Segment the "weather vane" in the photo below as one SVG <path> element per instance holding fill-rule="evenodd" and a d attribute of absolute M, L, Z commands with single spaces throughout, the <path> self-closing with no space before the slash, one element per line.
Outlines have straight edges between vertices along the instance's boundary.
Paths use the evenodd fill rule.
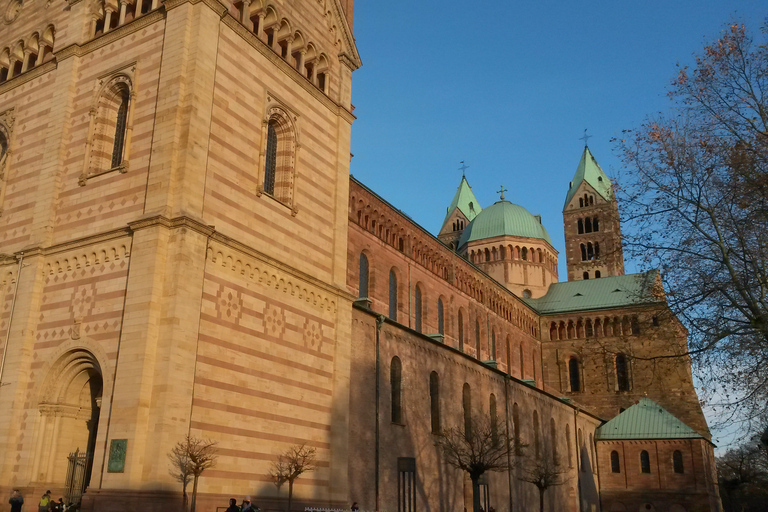
<path fill-rule="evenodd" d="M 462 171 L 462 178 L 465 178 L 465 170 L 470 167 L 466 165 L 465 165 L 464 161 L 461 161 L 462 166 L 458 169 Z"/>
<path fill-rule="evenodd" d="M 500 193 L 500 200 L 505 200 L 504 193 L 505 192 L 509 190 L 503 187 L 505 186 L 501 185 L 501 187 L 499 191 L 496 192 L 499 193 Z"/>
<path fill-rule="evenodd" d="M 588 139 L 592 137 L 591 135 L 587 135 L 587 129 L 584 129 L 584 133 L 583 137 L 580 138 L 580 140 L 584 140 L 586 148 L 588 145 Z"/>

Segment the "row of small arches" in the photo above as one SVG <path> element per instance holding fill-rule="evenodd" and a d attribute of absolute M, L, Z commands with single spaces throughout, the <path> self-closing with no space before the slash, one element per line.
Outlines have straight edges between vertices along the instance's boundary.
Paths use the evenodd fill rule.
<path fill-rule="evenodd" d="M 92 15 L 91 26 L 91 33 L 94 37 L 98 37 L 141 16 L 157 9 L 160 4 L 160 0 L 120 0 L 119 5 L 117 0 L 102 0 Z"/>
<path fill-rule="evenodd" d="M 583 319 L 563 321 L 557 322 L 553 320 L 550 324 L 550 341 L 577 339 L 596 337 L 594 338 L 633 335 L 639 335 L 641 330 L 638 315 L 631 316 L 598 318 L 594 319 L 589 318 L 584 320 Z"/>
<path fill-rule="evenodd" d="M 685 474 L 683 455 L 680 450 L 675 450 L 672 455 L 672 464 L 673 472 L 677 474 Z M 642 450 L 640 453 L 640 465 L 641 473 L 650 474 L 651 472 L 650 456 L 648 451 Z M 610 452 L 611 468 L 611 473 L 621 473 L 621 468 L 620 457 L 618 451 L 614 450 Z"/>
<path fill-rule="evenodd" d="M 236 2 L 230 5 L 229 13 L 241 23 L 315 86 L 327 94 L 329 83 L 329 60 L 325 54 L 317 49 L 316 44 L 307 40 L 301 30 L 293 28 L 290 21 L 280 16 L 277 6 L 269 5 L 263 7 L 255 6 L 255 2 L 246 0 Z"/>
<path fill-rule="evenodd" d="M 117 261 L 124 258 L 128 258 L 130 255 L 125 245 L 120 246 L 93 252 L 90 254 L 83 254 L 56 260 L 46 264 L 45 271 L 46 276 L 84 268 L 113 261 Z"/>
<path fill-rule="evenodd" d="M 581 257 L 582 261 L 600 260 L 600 251 L 599 242 L 589 242 L 580 244 L 581 253 Z"/>
<path fill-rule="evenodd" d="M 519 261 L 527 261 L 533 263 L 545 264 L 550 271 L 557 272 L 557 259 L 546 251 L 540 248 L 515 246 L 509 245 L 508 246 L 500 245 L 501 246 L 475 250 L 471 250 L 468 255 L 469 259 L 472 263 L 483 263 L 487 262 L 508 260 Z"/>
<path fill-rule="evenodd" d="M 597 216 L 593 217 L 579 218 L 577 224 L 578 234 L 590 233 L 599 231 L 599 220 Z"/>
<path fill-rule="evenodd" d="M 584 196 L 579 198 L 579 206 L 583 208 L 584 207 L 592 206 L 594 203 L 594 196 L 590 194 L 585 193 Z"/>
<path fill-rule="evenodd" d="M 14 78 L 39 65 L 52 59 L 55 34 L 55 29 L 53 25 L 48 25 L 44 30 L 35 32 L 26 39 L 17 41 L 15 45 L 3 49 L 0 53 L 0 83 Z"/>

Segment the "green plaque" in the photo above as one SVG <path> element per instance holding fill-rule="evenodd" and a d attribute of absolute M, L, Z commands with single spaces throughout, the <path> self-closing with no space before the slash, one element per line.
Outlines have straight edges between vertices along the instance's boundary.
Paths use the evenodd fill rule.
<path fill-rule="evenodd" d="M 127 448 L 127 439 L 113 439 L 110 445 L 108 465 L 108 472 L 115 473 L 121 473 L 124 471 Z"/>

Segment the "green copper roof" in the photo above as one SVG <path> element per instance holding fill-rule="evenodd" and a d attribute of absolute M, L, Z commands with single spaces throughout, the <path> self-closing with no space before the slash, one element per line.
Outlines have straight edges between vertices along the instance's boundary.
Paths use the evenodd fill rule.
<path fill-rule="evenodd" d="M 611 183 L 608 177 L 603 171 L 590 151 L 586 145 L 575 174 L 571 182 L 565 201 L 564 208 L 570 202 L 580 184 L 585 181 L 593 187 L 595 191 L 608 201 L 612 200 L 613 195 Z"/>
<path fill-rule="evenodd" d="M 482 210 L 465 177 L 462 175 L 462 179 L 458 187 L 454 197 L 447 209 L 446 216 L 443 223 L 444 224 L 453 211 L 458 207 L 469 221 L 472 221 Z"/>
<path fill-rule="evenodd" d="M 611 420 L 597 429 L 595 439 L 600 440 L 653 439 L 672 439 L 703 438 L 703 437 L 656 403 L 648 398 L 642 398 L 638 403 L 630 407 Z"/>
<path fill-rule="evenodd" d="M 547 292 L 543 297 L 522 299 L 541 314 L 555 314 L 567 312 L 606 309 L 642 304 L 661 302 L 662 299 L 653 295 L 654 285 L 658 274 L 658 270 L 652 270 L 645 273 L 606 277 L 594 279 L 564 282 L 551 284 Z"/>
<path fill-rule="evenodd" d="M 483 210 L 465 229 L 459 242 L 459 248 L 471 241 L 480 240 L 501 236 L 512 236 L 543 239 L 552 245 L 551 240 L 539 217 L 533 215 L 521 206 L 513 204 L 505 200 L 501 200 Z"/>

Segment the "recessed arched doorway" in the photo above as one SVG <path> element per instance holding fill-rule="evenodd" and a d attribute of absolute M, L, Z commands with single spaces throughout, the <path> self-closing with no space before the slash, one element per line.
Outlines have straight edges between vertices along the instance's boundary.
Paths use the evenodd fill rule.
<path fill-rule="evenodd" d="M 69 494 L 78 501 L 81 493 L 90 482 L 100 414 L 103 389 L 103 380 L 101 367 L 97 359 L 90 351 L 78 348 L 65 352 L 48 370 L 39 403 L 40 421 L 38 431 L 35 470 L 36 482 L 48 484 L 52 487 L 70 487 Z"/>

